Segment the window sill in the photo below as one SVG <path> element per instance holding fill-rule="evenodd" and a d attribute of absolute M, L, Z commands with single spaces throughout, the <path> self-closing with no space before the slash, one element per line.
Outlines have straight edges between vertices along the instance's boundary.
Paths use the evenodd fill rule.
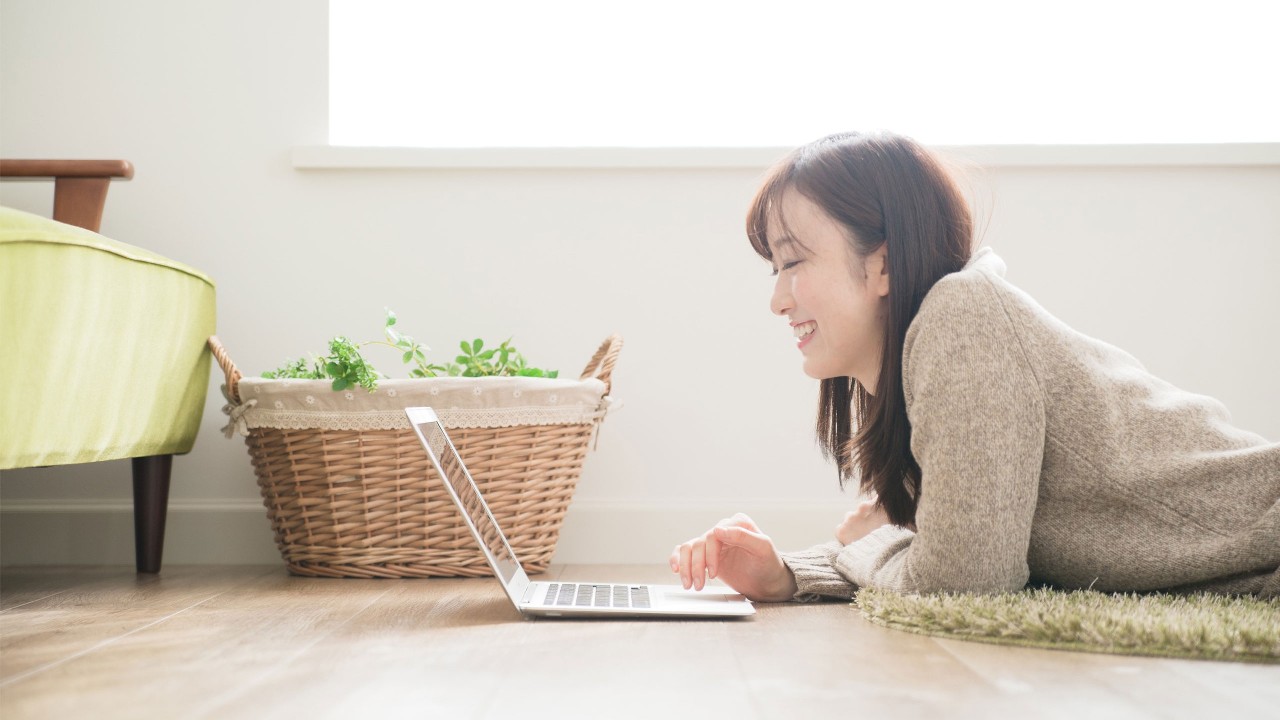
<path fill-rule="evenodd" d="M 432 148 L 327 146 L 295 146 L 292 151 L 292 166 L 298 170 L 423 169 L 764 169 L 785 155 L 790 148 L 596 148 L 590 147 Z M 1079 167 L 1280 166 L 1280 143 L 1234 143 L 1226 144 L 1014 145 L 936 146 L 944 155 L 988 168 Z"/>

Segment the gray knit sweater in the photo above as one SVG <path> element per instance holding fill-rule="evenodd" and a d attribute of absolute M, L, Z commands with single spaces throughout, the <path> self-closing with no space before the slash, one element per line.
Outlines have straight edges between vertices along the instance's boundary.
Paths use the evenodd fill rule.
<path fill-rule="evenodd" d="M 1018 590 L 1031 581 L 1107 591 L 1206 590 L 1280 596 L 1280 444 L 1232 427 L 1226 407 L 1211 398 L 1182 391 L 1154 377 L 1128 353 L 1072 330 L 1003 278 L 1005 265 L 990 249 L 982 249 L 961 272 L 945 276 L 930 290 L 906 335 L 903 357 L 904 393 L 912 430 L 911 449 L 923 473 L 915 531 L 888 525 L 845 547 L 835 542 L 782 556 L 798 584 L 797 599 L 852 596 L 859 587 L 879 587 L 904 592 L 963 591 L 988 593 Z"/>

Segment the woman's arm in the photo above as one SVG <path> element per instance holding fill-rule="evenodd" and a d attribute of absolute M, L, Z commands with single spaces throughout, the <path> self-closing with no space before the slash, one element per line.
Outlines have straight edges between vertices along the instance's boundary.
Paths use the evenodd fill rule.
<path fill-rule="evenodd" d="M 922 471 L 922 488 L 916 515 L 917 531 L 885 526 L 842 549 L 834 559 L 834 569 L 851 583 L 909 592 L 953 591 L 998 592 L 1020 589 L 1028 579 L 1027 555 L 1043 457 L 1045 428 L 1044 404 L 1040 388 L 1015 328 L 986 277 L 969 277 L 948 286 L 942 281 L 930 294 L 908 333 L 904 354 L 903 374 L 912 428 L 911 450 Z"/>

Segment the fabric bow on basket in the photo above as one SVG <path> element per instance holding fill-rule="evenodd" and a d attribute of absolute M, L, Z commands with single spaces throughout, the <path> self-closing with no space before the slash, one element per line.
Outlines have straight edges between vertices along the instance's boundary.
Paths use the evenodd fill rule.
<path fill-rule="evenodd" d="M 225 437 L 229 439 L 236 433 L 247 437 L 249 433 L 248 424 L 243 415 L 258 403 L 256 399 L 250 399 L 239 404 L 231 396 L 225 383 L 219 387 L 227 403 L 222 408 L 222 412 L 230 417 L 228 424 L 221 429 Z"/>

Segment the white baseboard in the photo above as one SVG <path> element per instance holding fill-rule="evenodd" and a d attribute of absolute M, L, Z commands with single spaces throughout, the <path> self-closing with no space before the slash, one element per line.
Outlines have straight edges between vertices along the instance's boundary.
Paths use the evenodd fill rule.
<path fill-rule="evenodd" d="M 565 520 L 554 560 L 559 563 L 591 564 L 616 563 L 641 564 L 663 563 L 675 544 L 707 529 L 719 519 L 738 511 L 746 512 L 785 549 L 793 549 L 828 540 L 843 508 L 829 503 L 757 500 L 732 505 L 706 501 L 685 504 L 617 501 L 575 502 Z M 0 564 L 8 566 L 37 565 L 121 565 L 134 563 L 132 505 L 116 500 L 6 500 L 0 508 Z M 201 501 L 197 500 L 171 500 L 168 511 L 164 555 L 165 564 L 271 564 L 281 562 L 262 503 L 250 500 Z"/>
<path fill-rule="evenodd" d="M 6 500 L 0 508 L 0 565 L 113 565 L 134 563 L 133 509 L 130 503 L 113 500 Z M 265 509 L 259 501 L 203 501 L 170 501 L 168 508 L 163 562 L 178 564 L 268 564 L 281 561 L 275 546 Z"/>

